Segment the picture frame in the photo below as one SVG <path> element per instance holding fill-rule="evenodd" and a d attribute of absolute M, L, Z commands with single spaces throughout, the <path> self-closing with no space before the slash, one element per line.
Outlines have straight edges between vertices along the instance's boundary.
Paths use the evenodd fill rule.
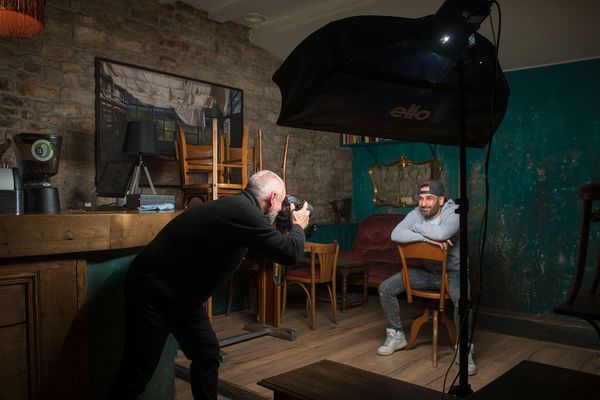
<path fill-rule="evenodd" d="M 179 163 L 176 156 L 174 143 L 177 139 L 177 128 L 182 126 L 189 144 L 210 144 L 212 136 L 210 131 L 213 118 L 217 119 L 219 130 L 226 134 L 233 146 L 241 142 L 243 126 L 243 90 L 229 86 L 213 83 L 112 60 L 96 57 L 95 62 L 96 100 L 95 170 L 96 174 L 95 183 L 99 185 L 104 171 L 110 170 L 112 175 L 127 174 L 128 161 L 135 161 L 136 157 L 122 152 L 127 123 L 131 121 L 151 121 L 155 124 L 159 154 L 143 157 L 155 186 L 175 187 L 181 184 Z M 142 180 L 142 185 L 147 186 L 145 175 Z M 123 171 L 114 171 L 122 165 Z"/>
<path fill-rule="evenodd" d="M 441 172 L 440 166 L 438 160 L 430 160 L 418 162 L 412 161 L 403 154 L 398 160 L 390 163 L 373 164 L 368 171 L 371 182 L 373 186 L 373 202 L 376 207 L 386 206 L 401 207 L 413 207 L 418 205 L 418 188 L 421 182 L 430 179 L 438 179 Z"/>

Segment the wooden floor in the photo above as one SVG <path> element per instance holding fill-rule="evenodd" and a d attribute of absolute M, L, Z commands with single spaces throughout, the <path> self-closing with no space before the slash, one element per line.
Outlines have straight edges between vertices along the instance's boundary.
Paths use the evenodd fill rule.
<path fill-rule="evenodd" d="M 319 303 L 317 309 L 317 332 L 312 332 L 304 315 L 304 305 L 301 300 L 290 303 L 283 326 L 297 330 L 299 338 L 293 342 L 271 337 L 263 337 L 224 348 L 229 356 L 229 361 L 222 363 L 220 369 L 220 380 L 267 398 L 272 398 L 272 392 L 255 384 L 259 380 L 324 359 L 328 359 L 440 391 L 443 387 L 445 374 L 450 366 L 446 387 L 448 387 L 458 372 L 458 365 L 451 365 L 454 349 L 443 329 L 438 349 L 438 366 L 434 369 L 431 358 L 431 329 L 425 325 L 415 348 L 384 357 L 376 355 L 376 349 L 384 342 L 386 323 L 376 295 L 369 298 L 369 307 L 351 307 L 345 314 L 339 313 L 339 323 L 336 327 L 331 320 L 331 309 L 328 303 Z M 489 332 L 481 329 L 475 333 L 475 360 L 479 372 L 469 379 L 472 389 L 476 391 L 498 377 L 522 360 L 530 360 L 600 375 L 600 351 L 570 346 Z M 243 324 L 253 322 L 251 314 L 243 311 L 225 316 L 218 316 L 213 319 L 213 326 L 220 339 L 242 333 Z M 422 311 L 417 307 L 401 302 L 401 316 L 406 328 Z M 190 399 L 189 387 L 186 383 L 178 382 L 176 400 Z M 175 362 L 186 367 L 187 360 L 180 355 Z"/>

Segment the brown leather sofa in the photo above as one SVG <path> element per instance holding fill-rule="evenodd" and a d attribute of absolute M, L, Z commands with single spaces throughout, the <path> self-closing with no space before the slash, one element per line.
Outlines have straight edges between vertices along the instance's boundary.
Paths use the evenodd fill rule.
<path fill-rule="evenodd" d="M 377 287 L 384 280 L 396 273 L 401 271 L 401 263 L 399 253 L 395 242 L 390 239 L 392 230 L 403 220 L 405 214 L 376 214 L 368 217 L 359 223 L 356 235 L 351 250 L 340 252 L 339 258 L 349 260 L 364 261 L 370 264 L 368 281 L 369 287 Z"/>

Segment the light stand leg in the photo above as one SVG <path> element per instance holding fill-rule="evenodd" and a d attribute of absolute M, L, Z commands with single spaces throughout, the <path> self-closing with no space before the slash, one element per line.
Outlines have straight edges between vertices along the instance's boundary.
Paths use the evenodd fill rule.
<path fill-rule="evenodd" d="M 139 181 L 140 173 L 140 167 L 138 163 L 134 168 L 128 191 L 128 194 L 135 194 L 137 191 Z"/>
<path fill-rule="evenodd" d="M 152 194 L 156 195 L 156 192 L 152 181 L 146 165 L 142 162 L 141 166 L 142 165 L 143 166 L 145 173 L 147 179 L 151 188 Z"/>
<path fill-rule="evenodd" d="M 468 210 L 469 206 L 467 193 L 466 142 L 466 105 L 464 85 L 464 80 L 466 67 L 464 58 L 457 61 L 456 69 L 459 79 L 459 198 L 457 202 L 459 206 L 458 210 L 460 225 L 459 231 L 460 251 L 460 287 L 459 310 L 460 331 L 459 336 L 459 385 L 451 388 L 449 393 L 456 396 L 465 397 L 473 393 L 468 381 L 469 324 L 468 313 L 469 315 L 469 295 L 468 287 L 469 283 L 468 268 Z"/>

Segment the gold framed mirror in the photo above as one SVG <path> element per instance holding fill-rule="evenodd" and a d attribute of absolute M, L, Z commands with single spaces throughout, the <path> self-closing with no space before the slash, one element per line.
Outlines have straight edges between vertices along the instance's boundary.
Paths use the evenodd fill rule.
<path fill-rule="evenodd" d="M 417 190 L 420 183 L 428 179 L 438 179 L 440 175 L 441 169 L 438 160 L 431 160 L 419 162 L 412 161 L 407 157 L 402 155 L 399 160 L 385 164 L 374 164 L 370 167 L 368 172 L 373 186 L 373 202 L 375 206 L 412 207 L 418 205 L 418 201 Z"/>

